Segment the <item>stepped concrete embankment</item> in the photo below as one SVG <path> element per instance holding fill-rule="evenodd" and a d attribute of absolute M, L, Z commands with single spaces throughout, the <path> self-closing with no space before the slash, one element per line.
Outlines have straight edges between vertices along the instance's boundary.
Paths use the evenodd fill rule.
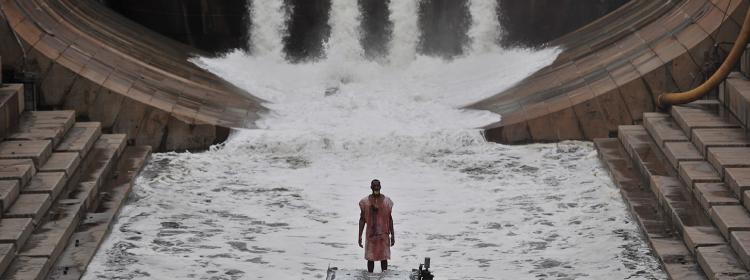
<path fill-rule="evenodd" d="M 576 31 L 555 40 L 549 45 L 563 47 L 563 52 L 553 64 L 539 71 L 515 86 L 490 98 L 473 104 L 469 108 L 490 110 L 503 115 L 503 121 L 486 127 L 486 135 L 489 140 L 506 143 L 549 142 L 574 139 L 591 139 L 616 135 L 618 125 L 643 123 L 643 113 L 655 110 L 655 97 L 664 92 L 686 90 L 699 84 L 708 73 L 713 64 L 722 61 L 712 57 L 715 45 L 733 41 L 738 33 L 748 7 L 748 1 L 710 0 L 662 0 L 656 1 L 634 0 L 608 15 Z M 724 46 L 727 51 L 731 44 Z"/>
<path fill-rule="evenodd" d="M 260 100 L 189 62 L 190 57 L 204 54 L 197 50 L 162 36 L 126 19 L 95 1 L 56 0 L 44 1 L 23 1 L 5 0 L 0 7 L 3 21 L 0 25 L 0 51 L 4 56 L 4 70 L 35 73 L 38 78 L 35 84 L 41 108 L 75 110 L 78 118 L 101 122 L 103 131 L 130 135 L 128 141 L 165 150 L 204 149 L 227 138 L 229 127 L 249 127 L 263 110 Z"/>

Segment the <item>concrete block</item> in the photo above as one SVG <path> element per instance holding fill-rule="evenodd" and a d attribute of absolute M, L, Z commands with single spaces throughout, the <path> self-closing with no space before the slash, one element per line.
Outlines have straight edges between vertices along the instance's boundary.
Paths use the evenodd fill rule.
<path fill-rule="evenodd" d="M 716 109 L 708 106 L 683 105 L 679 106 L 673 106 L 671 109 L 671 115 L 677 123 L 683 130 L 687 136 L 692 137 L 692 129 L 709 128 L 738 128 L 740 127 L 737 121 L 730 117 L 717 114 Z"/>
<path fill-rule="evenodd" d="M 740 128 L 716 128 L 714 129 L 694 129 L 692 140 L 698 149 L 703 155 L 707 155 L 708 148 L 713 147 L 750 147 L 750 140 L 746 135 L 744 129 Z"/>
<path fill-rule="evenodd" d="M 8 141 L 0 142 L 0 159 L 30 159 L 34 162 L 34 166 L 38 167 L 45 163 L 51 154 L 52 152 L 52 145 L 50 140 L 39 140 L 37 141 Z"/>
<path fill-rule="evenodd" d="M 46 140 L 52 141 L 52 145 L 55 146 L 62 140 L 63 132 L 62 128 L 31 128 L 30 130 L 13 133 L 5 140 L 21 141 L 25 141 Z"/>
<path fill-rule="evenodd" d="M 11 264 L 6 273 L 5 276 L 7 280 L 41 280 L 45 279 L 51 267 L 51 264 L 48 258 L 43 258 L 17 257 Z"/>
<path fill-rule="evenodd" d="M 668 142 L 685 142 L 689 140 L 684 133 L 669 115 L 658 113 L 644 113 L 644 125 L 657 144 L 662 147 Z"/>
<path fill-rule="evenodd" d="M 692 143 L 688 142 L 666 142 L 663 150 L 665 155 L 675 170 L 678 170 L 680 162 L 687 161 L 699 161 L 704 160 L 703 156 L 701 155 Z"/>
<path fill-rule="evenodd" d="M 710 246 L 723 245 L 727 243 L 719 231 L 715 227 L 711 226 L 688 226 L 690 227 L 685 227 L 683 233 L 686 244 L 692 253 L 695 254 L 695 250 L 699 247 Z"/>
<path fill-rule="evenodd" d="M 7 270 L 10 265 L 15 257 L 16 247 L 12 244 L 0 244 L 0 275 Z"/>
<path fill-rule="evenodd" d="M 60 144 L 55 149 L 56 152 L 77 152 L 82 159 L 87 155 L 101 134 L 101 124 L 97 122 L 77 122 L 64 137 Z"/>
<path fill-rule="evenodd" d="M 731 234 L 730 244 L 739 258 L 746 267 L 750 267 L 750 231 L 736 231 Z"/>
<path fill-rule="evenodd" d="M 731 148 L 716 147 L 708 149 L 708 160 L 716 169 L 723 178 L 725 168 L 737 168 L 750 167 L 750 148 Z"/>
<path fill-rule="evenodd" d="M 750 168 L 725 168 L 725 181 L 733 192 L 738 196 L 736 197 L 741 197 L 744 192 L 750 189 Z"/>
<path fill-rule="evenodd" d="M 700 203 L 703 208 L 707 211 L 712 207 L 718 205 L 739 205 L 740 203 L 739 199 L 734 194 L 724 183 L 695 183 L 694 194 L 696 198 Z"/>
<path fill-rule="evenodd" d="M 20 194 L 20 185 L 18 180 L 0 180 L 0 209 L 3 213 L 10 208 L 10 207 L 15 201 Z"/>
<path fill-rule="evenodd" d="M 32 178 L 28 185 L 22 190 L 22 193 L 33 194 L 49 194 L 53 201 L 57 198 L 64 188 L 67 182 L 68 178 L 63 172 L 40 172 Z"/>
<path fill-rule="evenodd" d="M 66 245 L 70 237 L 79 223 L 82 206 L 79 202 L 74 204 L 62 205 L 54 211 L 55 213 L 50 220 L 41 225 L 34 233 L 18 253 L 19 256 L 36 257 L 46 257 L 53 261 L 57 260 Z"/>
<path fill-rule="evenodd" d="M 21 194 L 16 201 L 5 214 L 4 217 L 13 218 L 32 218 L 35 222 L 39 222 L 49 209 L 52 203 L 50 196 L 47 194 Z"/>
<path fill-rule="evenodd" d="M 745 276 L 748 272 L 729 246 L 725 245 L 701 247 L 696 250 L 698 262 L 701 267 L 709 279 L 713 280 L 718 279 L 735 279 L 738 277 Z"/>
<path fill-rule="evenodd" d="M 698 161 L 694 162 L 684 162 L 680 164 L 679 169 L 679 173 L 680 177 L 691 190 L 694 188 L 695 183 L 710 183 L 714 182 L 717 183 L 721 182 L 721 179 L 714 169 L 712 165 L 707 162 L 703 161 Z"/>
<path fill-rule="evenodd" d="M 81 162 L 81 159 L 78 152 L 57 152 L 52 154 L 45 164 L 41 167 L 39 169 L 40 172 L 64 172 L 68 177 L 72 176 L 74 171 L 77 169 Z"/>
<path fill-rule="evenodd" d="M 34 228 L 33 220 L 29 218 L 5 218 L 0 220 L 0 243 L 14 244 L 17 248 L 21 248 L 26 242 L 33 232 Z"/>
<path fill-rule="evenodd" d="M 750 231 L 750 216 L 747 211 L 743 206 L 735 205 L 730 205 L 728 206 L 713 206 L 709 212 L 712 220 L 718 227 L 725 239 L 730 240 L 730 233 L 734 231 Z"/>

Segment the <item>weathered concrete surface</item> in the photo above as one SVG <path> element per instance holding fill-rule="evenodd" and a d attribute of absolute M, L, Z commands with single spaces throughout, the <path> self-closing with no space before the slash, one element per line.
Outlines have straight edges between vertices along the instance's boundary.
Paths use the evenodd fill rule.
<path fill-rule="evenodd" d="M 733 41 L 747 10 L 748 1 L 710 0 L 633 0 L 614 12 L 574 32 L 555 40 L 550 44 L 564 49 L 556 61 L 513 87 L 492 97 L 469 106 L 469 108 L 489 110 L 503 115 L 503 121 L 485 127 L 488 140 L 507 143 L 543 142 L 570 139 L 589 139 L 614 135 L 619 124 L 641 123 L 643 112 L 654 111 L 654 99 L 664 91 L 683 90 L 695 85 L 692 77 L 704 77 L 702 66 L 708 62 L 707 55 L 716 42 Z M 591 115 L 602 116 L 607 125 L 589 121 Z"/>
<path fill-rule="evenodd" d="M 102 123 L 103 130 L 108 133 L 127 133 L 134 144 L 155 146 L 159 150 L 201 149 L 226 139 L 229 127 L 252 127 L 254 121 L 264 109 L 260 104 L 262 101 L 189 62 L 189 57 L 201 53 L 195 49 L 168 39 L 131 22 L 95 1 L 60 0 L 26 1 L 3 0 L 0 6 L 2 17 L 6 22 L 0 23 L 0 52 L 4 58 L 5 68 L 36 72 L 41 78 L 37 84 L 42 107 L 74 109 L 80 120 L 94 120 Z M 21 44 L 14 39 L 17 34 Z"/>

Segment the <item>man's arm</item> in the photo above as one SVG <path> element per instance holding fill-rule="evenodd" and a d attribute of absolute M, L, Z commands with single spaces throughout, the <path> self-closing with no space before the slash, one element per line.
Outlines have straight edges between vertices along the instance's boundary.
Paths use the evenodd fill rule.
<path fill-rule="evenodd" d="M 362 235 L 364 228 L 365 224 L 364 211 L 361 211 L 360 215 L 359 224 L 358 242 L 358 246 L 363 247 L 362 242 Z"/>
<path fill-rule="evenodd" d="M 391 239 L 391 246 L 394 246 L 395 244 L 395 232 L 393 224 L 393 220 L 392 216 L 393 215 L 389 216 L 390 229 Z"/>

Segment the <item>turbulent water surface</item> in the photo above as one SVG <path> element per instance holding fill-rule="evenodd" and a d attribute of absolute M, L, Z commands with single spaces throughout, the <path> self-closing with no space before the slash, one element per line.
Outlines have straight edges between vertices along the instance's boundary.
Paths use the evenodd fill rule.
<path fill-rule="evenodd" d="M 492 1 L 470 1 L 472 20 L 466 54 L 450 61 L 422 55 L 415 49 L 419 32 L 416 17 L 417 1 L 390 1 L 393 30 L 390 54 L 378 61 L 365 60 L 358 39 L 359 11 L 352 0 L 332 0 L 331 36 L 325 46 L 327 56 L 313 62 L 290 64 L 283 57 L 283 20 L 269 20 L 264 27 L 253 26 L 253 53 L 235 52 L 216 59 L 200 58 L 194 62 L 268 101 L 269 113 L 256 123 L 257 129 L 235 131 L 228 142 L 203 153 L 155 153 L 136 185 L 131 199 L 89 269 L 86 279 L 325 279 L 327 266 L 335 266 L 350 271 L 364 268 L 363 251 L 357 247 L 358 200 L 368 194 L 370 179 L 381 179 L 384 193 L 393 199 L 396 240 L 391 263 L 394 270 L 408 271 L 429 256 L 439 279 L 661 279 L 665 277 L 633 224 L 617 191 L 600 165 L 591 143 L 571 142 L 544 145 L 506 146 L 486 142 L 477 127 L 498 121 L 500 117 L 489 112 L 462 110 L 461 106 L 501 91 L 555 60 L 559 49 L 526 50 L 502 49 L 494 44 L 501 34 Z M 256 0 L 251 12 L 261 18 L 286 18 L 286 9 L 276 1 Z"/>

